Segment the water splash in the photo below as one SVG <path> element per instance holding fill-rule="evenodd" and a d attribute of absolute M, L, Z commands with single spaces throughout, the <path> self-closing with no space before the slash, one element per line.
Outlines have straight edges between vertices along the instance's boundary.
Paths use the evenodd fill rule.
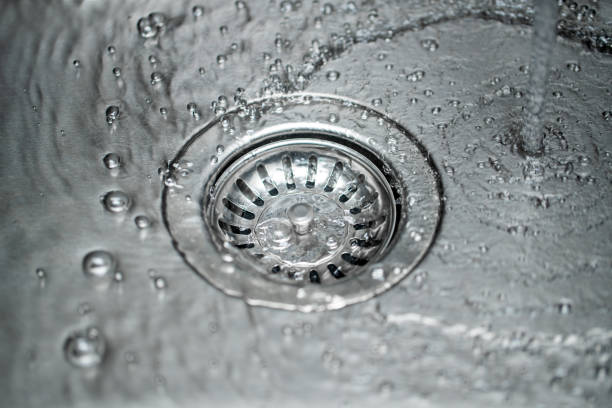
<path fill-rule="evenodd" d="M 556 30 L 558 10 L 556 2 L 540 0 L 535 2 L 535 9 L 533 29 L 532 52 L 530 63 L 531 71 L 529 86 L 529 102 L 524 114 L 524 123 L 520 135 L 522 152 L 533 157 L 542 154 L 544 133 L 541 124 L 541 116 L 544 105 L 547 81 L 551 57 L 556 41 Z"/>

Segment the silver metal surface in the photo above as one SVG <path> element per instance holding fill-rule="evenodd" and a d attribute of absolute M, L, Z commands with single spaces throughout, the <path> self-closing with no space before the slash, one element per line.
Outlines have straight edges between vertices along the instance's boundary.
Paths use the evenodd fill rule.
<path fill-rule="evenodd" d="M 612 398 L 612 105 L 612 1 L 557 1 L 556 35 L 534 35 L 534 0 L 256 0 L 3 1 L 0 10 L 0 305 L 0 407 L 157 408 L 190 407 L 470 407 L 610 407 Z M 270 142 L 269 135 L 290 135 L 293 129 L 351 142 L 381 156 L 401 181 L 404 197 L 395 236 L 379 259 L 354 270 L 364 284 L 349 276 L 313 283 L 260 272 L 255 260 L 241 266 L 242 249 L 224 246 L 204 202 L 206 185 L 231 162 Z M 296 297 L 300 289 L 333 292 L 338 310 L 308 313 L 253 306 L 276 291 L 283 305 L 312 304 Z M 525 156 L 520 142 L 531 94 L 540 95 L 537 107 L 538 156 Z M 411 264 L 428 244 L 430 227 L 412 224 L 430 213 L 423 199 L 436 197 L 444 213 L 428 252 L 414 268 Z M 443 193 L 430 190 L 431 166 L 436 166 Z M 395 284 L 394 264 L 413 270 Z M 533 50 L 540 50 L 549 64 L 538 66 Z M 368 299 L 342 308 L 348 300 Z M 381 295 L 371 297 L 374 282 Z"/>

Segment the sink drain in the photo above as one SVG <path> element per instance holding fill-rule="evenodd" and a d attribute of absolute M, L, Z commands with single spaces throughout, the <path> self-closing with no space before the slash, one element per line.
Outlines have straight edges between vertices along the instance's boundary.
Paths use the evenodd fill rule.
<path fill-rule="evenodd" d="M 227 242 L 242 250 L 238 256 L 245 261 L 260 264 L 273 279 L 309 280 L 314 283 L 326 284 L 342 278 L 377 258 L 386 248 L 394 234 L 396 217 L 401 205 L 396 203 L 394 193 L 388 180 L 373 161 L 346 143 L 331 142 L 325 135 L 312 133 L 291 135 L 249 151 L 238 158 L 221 174 L 211 187 L 215 192 L 214 200 L 208 200 L 209 207 L 208 222 L 221 242 Z"/>
<path fill-rule="evenodd" d="M 407 275 L 424 255 L 433 240 L 441 214 L 439 177 L 422 146 L 404 129 L 384 115 L 353 101 L 320 95 L 295 95 L 258 101 L 228 112 L 210 123 L 190 140 L 171 164 L 163 199 L 164 220 L 176 247 L 188 264 L 214 285 L 228 294 L 241 297 L 251 304 L 305 311 L 336 309 L 371 297 L 386 290 Z M 334 115 L 333 123 L 320 119 Z"/>

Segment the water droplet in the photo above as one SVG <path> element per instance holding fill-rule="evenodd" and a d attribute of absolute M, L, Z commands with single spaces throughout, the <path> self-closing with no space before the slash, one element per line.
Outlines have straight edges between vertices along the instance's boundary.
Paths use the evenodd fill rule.
<path fill-rule="evenodd" d="M 109 153 L 104 156 L 103 161 L 104 164 L 107 169 L 113 169 L 118 168 L 121 164 L 121 160 L 119 156 L 117 154 L 113 153 Z"/>
<path fill-rule="evenodd" d="M 69 335 L 64 344 L 63 350 L 66 360 L 75 367 L 84 368 L 89 368 L 94 367 L 100 364 L 104 357 L 106 349 L 106 342 L 103 336 L 96 327 L 88 327 L 88 329 L 76 331 Z"/>
<path fill-rule="evenodd" d="M 434 96 L 432 95 L 434 94 L 433 90 L 429 89 L 425 89 L 427 90 L 424 90 L 423 94 L 428 97 Z"/>
<path fill-rule="evenodd" d="M 114 67 L 112 71 L 113 75 L 117 78 L 121 77 L 121 68 L 117 67 Z"/>
<path fill-rule="evenodd" d="M 199 119 L 200 115 L 200 113 L 197 105 L 195 102 L 191 102 L 187 104 L 187 109 L 192 116 L 196 119 Z"/>
<path fill-rule="evenodd" d="M 556 308 L 559 313 L 565 315 L 570 314 L 572 311 L 572 301 L 567 298 L 563 298 L 556 304 Z"/>
<path fill-rule="evenodd" d="M 159 111 L 162 116 L 165 117 L 168 115 L 168 109 L 165 107 L 161 107 Z"/>
<path fill-rule="evenodd" d="M 196 19 L 204 14 L 204 9 L 202 6 L 198 5 L 197 5 L 192 8 L 192 14 Z"/>
<path fill-rule="evenodd" d="M 227 60 L 227 57 L 223 54 L 221 54 L 216 57 L 216 61 L 218 65 L 224 65 Z"/>
<path fill-rule="evenodd" d="M 151 84 L 154 85 L 161 83 L 162 79 L 163 79 L 162 75 L 158 72 L 153 72 L 151 75 Z"/>
<path fill-rule="evenodd" d="M 332 4 L 328 3 L 325 3 L 322 8 L 322 14 L 325 15 L 329 15 L 333 13 L 334 13 L 335 10 Z"/>
<path fill-rule="evenodd" d="M 198 70 L 198 73 L 202 76 L 204 76 L 206 72 L 204 68 L 202 67 L 201 66 Z"/>
<path fill-rule="evenodd" d="M 156 289 L 161 290 L 167 288 L 167 281 L 162 277 L 158 277 L 154 278 L 154 285 Z"/>
<path fill-rule="evenodd" d="M 420 43 L 422 47 L 426 50 L 431 52 L 435 51 L 439 48 L 439 44 L 437 40 L 435 39 L 422 39 Z"/>
<path fill-rule="evenodd" d="M 134 221 L 138 229 L 142 230 L 143 229 L 149 228 L 151 226 L 151 222 L 147 216 L 143 215 L 138 215 L 140 216 L 135 217 Z"/>
<path fill-rule="evenodd" d="M 376 107 L 382 105 L 382 99 L 380 98 L 376 98 L 374 99 L 373 99 L 371 103 L 372 103 L 372 105 Z"/>
<path fill-rule="evenodd" d="M 81 65 L 81 64 L 80 60 L 76 59 L 73 62 L 73 64 L 75 68 L 79 68 Z"/>
<path fill-rule="evenodd" d="M 224 151 L 224 146 L 220 144 L 218 146 L 217 144 L 216 150 L 217 154 L 222 154 Z"/>
<path fill-rule="evenodd" d="M 109 105 L 111 106 L 108 106 L 105 113 L 106 115 L 106 120 L 109 125 L 114 123 L 115 121 L 119 119 L 120 115 L 120 110 L 118 106 L 114 105 Z"/>
<path fill-rule="evenodd" d="M 167 17 L 161 13 L 155 12 L 150 14 L 146 17 L 140 18 L 137 23 L 137 28 L 140 36 L 146 39 L 155 37 L 165 29 Z"/>
<path fill-rule="evenodd" d="M 113 45 L 109 45 L 107 48 L 107 51 L 108 55 L 112 56 L 113 55 L 116 53 L 116 49 Z"/>
<path fill-rule="evenodd" d="M 46 273 L 45 269 L 41 268 L 37 268 L 35 272 L 38 279 L 42 279 L 41 280 L 46 278 Z"/>
<path fill-rule="evenodd" d="M 379 394 L 384 397 L 387 397 L 393 392 L 394 388 L 394 384 L 390 381 L 384 381 L 379 384 L 378 389 Z"/>
<path fill-rule="evenodd" d="M 432 107 L 431 113 L 434 115 L 438 115 L 441 111 L 441 107 L 434 107 L 433 109 Z"/>
<path fill-rule="evenodd" d="M 332 82 L 337 80 L 339 78 L 340 74 L 338 71 L 329 71 L 326 76 L 327 79 Z"/>
<path fill-rule="evenodd" d="M 82 302 L 84 303 L 80 303 L 77 308 L 77 313 L 81 315 L 85 315 L 90 313 L 93 311 L 93 307 L 87 302 Z"/>
<path fill-rule="evenodd" d="M 113 256 L 109 252 L 101 250 L 97 250 L 88 253 L 84 258 L 82 264 L 83 272 L 88 276 L 99 278 L 109 276 L 115 272 L 116 266 L 116 262 Z"/>
<path fill-rule="evenodd" d="M 417 70 L 407 75 L 406 78 L 408 81 L 413 82 L 421 81 L 425 76 L 425 71 L 421 70 Z"/>
<path fill-rule="evenodd" d="M 131 205 L 131 201 L 128 195 L 121 191 L 116 190 L 108 192 L 103 199 L 103 204 L 107 211 L 114 213 L 119 213 L 127 211 Z"/>

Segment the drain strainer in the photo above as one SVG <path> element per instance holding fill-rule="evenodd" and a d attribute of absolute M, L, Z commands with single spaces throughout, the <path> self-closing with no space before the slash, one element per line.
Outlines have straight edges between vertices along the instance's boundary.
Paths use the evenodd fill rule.
<path fill-rule="evenodd" d="M 251 304 L 306 311 L 334 309 L 369 298 L 386 290 L 407 275 L 424 255 L 434 238 L 441 214 L 439 177 L 422 147 L 405 129 L 383 115 L 353 101 L 320 95 L 294 95 L 289 97 L 260 100 L 228 112 L 210 123 L 190 140 L 171 164 L 164 193 L 163 208 L 165 222 L 178 250 L 189 265 L 214 285 L 228 294 L 241 297 Z"/>

